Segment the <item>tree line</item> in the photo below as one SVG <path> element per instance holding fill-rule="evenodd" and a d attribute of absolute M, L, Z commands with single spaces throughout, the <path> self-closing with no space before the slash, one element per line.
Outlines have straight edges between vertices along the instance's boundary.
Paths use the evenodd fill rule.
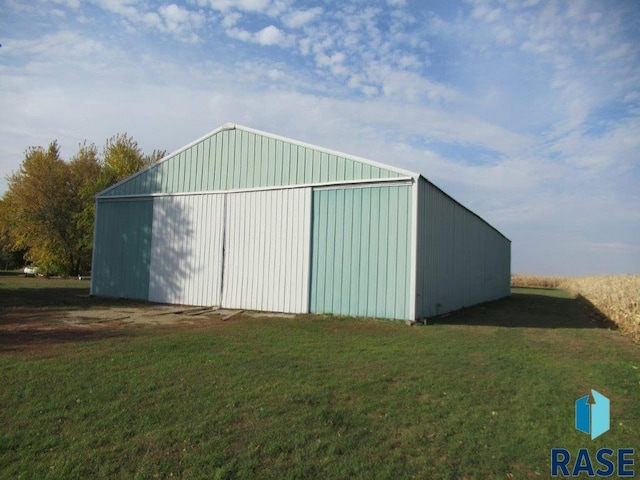
<path fill-rule="evenodd" d="M 64 276 L 86 274 L 91 268 L 95 206 L 94 198 L 96 194 L 164 157 L 165 151 L 154 150 L 151 154 L 144 154 L 134 139 L 125 133 L 110 137 L 101 151 L 92 143 L 85 142 L 79 145 L 77 153 L 68 161 L 62 159 L 57 141 L 52 141 L 47 148 L 40 146 L 28 148 L 19 169 L 7 177 L 8 188 L 0 201 L 0 254 L 6 264 L 31 262 L 47 275 L 55 274 Z"/>

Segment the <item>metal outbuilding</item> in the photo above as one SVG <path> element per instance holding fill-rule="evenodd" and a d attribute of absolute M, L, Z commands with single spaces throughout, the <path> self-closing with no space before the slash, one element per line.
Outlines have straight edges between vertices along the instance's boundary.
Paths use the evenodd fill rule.
<path fill-rule="evenodd" d="M 510 292 L 510 240 L 419 174 L 234 124 L 226 124 L 97 195 L 91 292 L 95 296 L 141 299 L 155 302 L 296 313 L 323 313 L 411 320 L 442 314 L 466 306 L 507 296 Z"/>

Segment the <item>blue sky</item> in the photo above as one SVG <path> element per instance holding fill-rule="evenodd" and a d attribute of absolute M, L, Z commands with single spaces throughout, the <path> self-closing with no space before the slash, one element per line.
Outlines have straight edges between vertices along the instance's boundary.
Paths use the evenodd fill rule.
<path fill-rule="evenodd" d="M 17 168 L 28 145 L 45 145 L 57 138 L 67 159 L 84 139 L 102 146 L 107 136 L 126 131 L 148 152 L 155 148 L 173 151 L 226 122 L 234 122 L 419 172 L 512 239 L 512 271 L 522 273 L 574 275 L 612 273 L 640 273 L 640 3 L 633 1 L 409 1 L 186 0 L 182 2 L 133 0 L 0 0 L 0 195 L 8 188 L 4 177 Z"/>

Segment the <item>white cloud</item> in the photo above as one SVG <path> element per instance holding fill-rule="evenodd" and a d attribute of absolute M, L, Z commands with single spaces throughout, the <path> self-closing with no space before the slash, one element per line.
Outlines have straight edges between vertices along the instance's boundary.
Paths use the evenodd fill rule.
<path fill-rule="evenodd" d="M 338 52 L 330 56 L 320 53 L 316 57 L 316 63 L 321 66 L 327 66 L 331 67 L 343 63 L 345 59 L 345 54 Z"/>
<path fill-rule="evenodd" d="M 267 76 L 272 80 L 276 81 L 281 79 L 284 78 L 284 74 L 281 70 L 277 69 L 272 69 L 267 72 Z"/>
<path fill-rule="evenodd" d="M 159 29 L 163 27 L 163 22 L 161 18 L 157 13 L 153 12 L 148 12 L 142 17 L 142 21 L 149 26 L 154 27 Z"/>
<path fill-rule="evenodd" d="M 361 91 L 368 97 L 372 97 L 377 95 L 380 93 L 379 92 L 378 88 L 372 85 L 365 85 L 361 87 Z"/>
<path fill-rule="evenodd" d="M 491 23 L 496 21 L 500 18 L 501 14 L 501 8 L 492 8 L 484 4 L 480 4 L 475 7 L 472 12 L 472 16 L 475 18 L 480 19 L 486 22 Z"/>
<path fill-rule="evenodd" d="M 322 14 L 323 10 L 320 6 L 306 10 L 302 10 L 294 11 L 288 14 L 283 17 L 283 22 L 287 27 L 292 28 L 299 28 L 310 23 L 313 19 Z"/>
<path fill-rule="evenodd" d="M 169 4 L 171 5 L 159 7 L 159 12 L 164 18 L 168 25 L 177 25 L 188 22 L 190 19 L 190 12 L 180 7 L 175 4 Z"/>
<path fill-rule="evenodd" d="M 457 100 L 461 97 L 454 89 L 446 85 L 431 81 L 426 79 L 418 73 L 408 70 L 400 69 L 387 65 L 373 63 L 368 70 L 368 78 L 380 86 L 385 95 L 405 99 L 410 101 L 425 100 L 431 102 L 452 102 Z"/>
<path fill-rule="evenodd" d="M 640 117 L 636 116 L 610 126 L 608 130 L 597 136 L 592 136 L 581 130 L 576 130 L 555 141 L 552 148 L 555 153 L 560 153 L 565 161 L 592 174 L 601 174 L 614 168 L 625 170 L 629 168 L 637 162 L 637 153 L 640 149 Z"/>
<path fill-rule="evenodd" d="M 380 93 L 377 87 L 370 84 L 366 83 L 366 79 L 361 75 L 357 74 L 352 74 L 347 83 L 348 87 L 357 91 L 359 91 L 368 97 L 376 96 Z"/>
<path fill-rule="evenodd" d="M 496 38 L 500 43 L 505 44 L 511 44 L 514 34 L 512 29 L 502 24 L 496 24 L 492 30 Z"/>
<path fill-rule="evenodd" d="M 310 54 L 312 47 L 312 39 L 308 37 L 306 38 L 302 38 L 298 43 L 299 50 L 301 54 L 305 56 Z"/>
<path fill-rule="evenodd" d="M 235 26 L 242 17 L 241 13 L 235 12 L 228 12 L 224 15 L 222 23 L 223 27 L 227 28 L 227 29 Z"/>
<path fill-rule="evenodd" d="M 125 25 L 132 33 L 136 30 L 131 26 L 139 23 L 158 30 L 163 33 L 169 33 L 179 40 L 192 42 L 198 40 L 197 30 L 205 23 L 205 15 L 200 11 L 193 11 L 180 6 L 174 3 L 167 5 L 160 6 L 156 11 L 145 11 L 141 8 L 146 5 L 138 5 L 135 0 L 105 0 L 99 4 L 102 8 L 119 15 L 126 21 Z"/>
<path fill-rule="evenodd" d="M 522 51 L 537 53 L 545 53 L 553 50 L 554 48 L 552 44 L 548 43 L 537 43 L 526 40 L 521 46 Z"/>
<path fill-rule="evenodd" d="M 252 41 L 253 41 L 253 35 L 249 32 L 245 30 L 238 28 L 232 28 L 227 30 L 227 34 L 232 38 L 247 42 Z"/>
<path fill-rule="evenodd" d="M 63 30 L 58 32 L 44 35 L 40 38 L 29 40 L 14 40 L 9 42 L 2 47 L 8 55 L 19 56 L 25 55 L 46 57 L 52 59 L 65 59 L 67 60 L 90 57 L 104 53 L 104 47 L 98 42 L 89 38 L 83 37 L 73 31 Z"/>
<path fill-rule="evenodd" d="M 623 101 L 626 102 L 631 103 L 635 102 L 640 101 L 640 91 L 632 91 L 630 92 L 624 96 Z"/>
<path fill-rule="evenodd" d="M 406 29 L 416 22 L 415 16 L 395 11 L 391 14 L 383 8 L 375 7 L 356 8 L 352 5 L 342 5 L 313 18 L 314 22 L 305 27 L 297 44 L 299 53 L 305 56 L 311 55 L 320 74 L 327 78 L 342 82 L 346 76 L 349 80 L 343 85 L 367 96 L 375 95 L 380 93 L 437 102 L 455 97 L 454 89 L 445 87 L 437 82 L 424 79 L 419 70 L 429 63 L 429 58 L 417 58 L 416 50 L 429 51 L 428 42 L 419 40 L 416 36 L 408 33 Z M 401 83 L 405 79 L 420 79 L 420 87 Z"/>
<path fill-rule="evenodd" d="M 56 4 L 68 7 L 69 8 L 76 9 L 80 8 L 81 5 L 80 0 L 49 0 Z"/>
<path fill-rule="evenodd" d="M 261 30 L 253 33 L 247 31 L 239 28 L 232 28 L 227 30 L 227 34 L 231 37 L 246 42 L 250 42 L 265 46 L 277 46 L 284 47 L 292 45 L 294 39 L 290 36 L 286 35 L 279 29 L 273 25 L 269 25 Z"/>
<path fill-rule="evenodd" d="M 201 0 L 197 2 L 201 6 L 208 6 L 216 10 L 224 12 L 235 9 L 247 12 L 258 12 L 263 11 L 269 7 L 271 3 L 270 0 Z"/>
<path fill-rule="evenodd" d="M 273 45 L 281 45 L 286 43 L 286 37 L 276 26 L 270 25 L 261 30 L 255 34 L 255 41 L 260 44 L 268 46 Z"/>
<path fill-rule="evenodd" d="M 179 37 L 186 37 L 193 40 L 197 38 L 194 32 L 204 23 L 204 17 L 202 13 L 190 11 L 173 4 L 169 5 L 160 7 L 158 11 L 164 22 L 164 27 L 159 27 L 163 30 L 174 34 Z"/>
<path fill-rule="evenodd" d="M 133 22 L 139 21 L 140 15 L 138 11 L 132 4 L 136 4 L 135 0 L 102 0 L 99 5 L 103 8 L 112 12 L 119 14 L 123 16 L 127 19 Z"/>

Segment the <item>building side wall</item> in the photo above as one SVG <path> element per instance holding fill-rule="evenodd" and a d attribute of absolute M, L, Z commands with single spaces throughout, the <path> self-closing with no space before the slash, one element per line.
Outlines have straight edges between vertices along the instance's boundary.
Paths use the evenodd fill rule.
<path fill-rule="evenodd" d="M 103 194 L 105 196 L 140 195 L 159 193 L 173 193 L 226 190 L 353 180 L 362 180 L 400 177 L 399 173 L 321 150 L 238 129 L 219 131 L 162 161 Z"/>
<path fill-rule="evenodd" d="M 398 319 L 411 319 L 410 308 L 411 211 L 412 207 L 411 185 L 397 185 L 360 188 L 317 189 L 313 194 L 313 208 L 310 309 L 311 313 L 325 313 Z"/>
<path fill-rule="evenodd" d="M 295 313 L 307 313 L 308 309 L 311 208 L 311 188 L 302 188 L 226 194 L 227 200 L 225 244 L 223 307 Z"/>
<path fill-rule="evenodd" d="M 97 202 L 94 247 L 94 262 L 92 268 L 92 294 L 98 296 L 147 300 L 149 288 L 149 271 L 153 214 L 153 200 Z"/>
<path fill-rule="evenodd" d="M 418 197 L 418 234 L 416 294 L 416 317 L 420 318 L 438 315 L 475 304 L 510 295 L 510 241 L 477 216 L 460 205 L 424 179 L 420 177 Z"/>
<path fill-rule="evenodd" d="M 149 300 L 153 302 L 206 306 L 220 305 L 223 244 L 223 231 L 225 194 L 211 195 L 204 195 L 155 197 L 153 201 L 153 231 L 151 245 Z"/>

